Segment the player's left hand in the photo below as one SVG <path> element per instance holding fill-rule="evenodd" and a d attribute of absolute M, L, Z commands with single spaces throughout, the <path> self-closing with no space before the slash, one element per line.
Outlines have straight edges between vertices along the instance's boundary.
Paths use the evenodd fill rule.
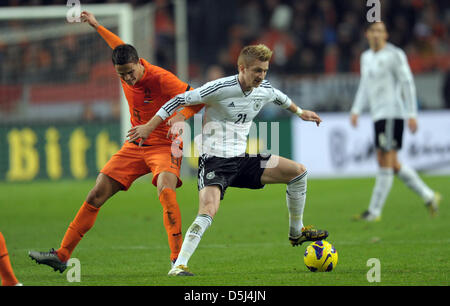
<path fill-rule="evenodd" d="M 94 15 L 94 14 L 91 13 L 87 11 L 83 11 L 80 16 L 82 22 L 86 22 L 91 26 L 96 29 L 98 28 L 99 24 Z"/>
<path fill-rule="evenodd" d="M 140 139 L 139 146 L 143 146 L 142 145 L 148 137 L 152 131 L 150 127 L 148 125 L 144 124 L 145 125 L 140 125 L 133 127 L 129 130 L 127 135 L 128 141 L 129 143 L 134 142 Z"/>
<path fill-rule="evenodd" d="M 185 122 L 185 116 L 180 113 L 177 113 L 176 115 L 171 118 L 167 121 L 167 125 L 171 127 L 170 128 L 166 137 L 172 140 L 182 135 L 184 128 Z"/>
<path fill-rule="evenodd" d="M 299 117 L 305 121 L 310 121 L 315 122 L 318 127 L 322 121 L 321 119 L 315 112 L 307 110 L 303 110 L 303 112 L 301 116 Z"/>
<path fill-rule="evenodd" d="M 408 125 L 409 129 L 411 132 L 411 133 L 415 134 L 417 132 L 418 126 L 416 118 L 412 118 L 408 119 Z"/>

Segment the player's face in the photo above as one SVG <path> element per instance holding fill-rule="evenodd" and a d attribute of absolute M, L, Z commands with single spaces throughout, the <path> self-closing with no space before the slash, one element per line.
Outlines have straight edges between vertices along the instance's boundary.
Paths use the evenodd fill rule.
<path fill-rule="evenodd" d="M 253 88 L 258 87 L 265 78 L 267 74 L 269 66 L 269 62 L 268 61 L 262 62 L 258 60 L 255 60 L 254 62 L 250 64 L 246 67 L 241 67 L 241 72 L 246 86 L 249 87 Z"/>
<path fill-rule="evenodd" d="M 128 64 L 120 65 L 115 65 L 115 68 L 117 73 L 121 79 L 131 86 L 135 85 L 141 78 L 143 74 L 143 70 L 140 64 L 138 63 L 126 63 Z"/>
<path fill-rule="evenodd" d="M 369 44 L 372 48 L 378 49 L 380 48 L 386 43 L 388 36 L 385 25 L 381 22 L 378 22 L 374 24 L 367 30 L 366 34 Z"/>

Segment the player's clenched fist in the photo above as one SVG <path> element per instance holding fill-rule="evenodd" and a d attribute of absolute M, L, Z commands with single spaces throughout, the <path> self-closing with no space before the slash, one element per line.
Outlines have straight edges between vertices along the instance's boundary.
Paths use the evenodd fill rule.
<path fill-rule="evenodd" d="M 83 11 L 80 16 L 81 16 L 81 18 L 82 22 L 86 22 L 94 28 L 96 29 L 99 25 L 99 24 L 94 15 L 94 14 L 91 13 L 86 11 Z"/>

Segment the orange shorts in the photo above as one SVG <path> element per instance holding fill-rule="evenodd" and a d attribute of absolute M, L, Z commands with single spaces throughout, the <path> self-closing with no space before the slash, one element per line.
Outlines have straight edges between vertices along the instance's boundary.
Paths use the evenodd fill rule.
<path fill-rule="evenodd" d="M 177 188 L 181 186 L 182 182 L 180 178 L 180 172 L 182 157 L 175 157 L 172 153 L 171 146 L 167 145 L 159 146 L 145 146 L 139 147 L 137 144 L 125 142 L 122 147 L 117 153 L 113 155 L 100 172 L 112 178 L 122 184 L 125 190 L 128 190 L 132 183 L 138 178 L 151 172 L 153 175 L 152 184 L 157 186 L 157 179 L 159 174 L 163 172 L 170 172 L 175 174 L 178 177 Z"/>

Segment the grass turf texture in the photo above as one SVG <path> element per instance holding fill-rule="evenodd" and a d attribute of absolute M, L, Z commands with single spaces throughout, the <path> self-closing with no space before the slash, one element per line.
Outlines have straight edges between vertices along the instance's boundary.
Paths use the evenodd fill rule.
<path fill-rule="evenodd" d="M 449 177 L 425 177 L 425 182 L 443 193 L 440 215 L 434 219 L 430 218 L 420 198 L 406 188 L 400 181 L 396 180 L 387 201 L 382 221 L 377 223 L 357 222 L 351 221 L 351 216 L 366 210 L 375 179 L 309 180 L 307 201 L 304 218 L 305 224 L 313 224 L 330 232 L 327 240 L 335 246 L 339 255 L 338 265 L 332 273 L 312 273 L 304 266 L 303 256 L 307 243 L 299 247 L 291 247 L 287 240 L 288 226 L 288 214 L 285 201 L 285 185 L 271 185 L 258 191 L 229 188 L 212 225 L 205 234 L 189 265 L 195 277 L 168 277 L 169 263 L 169 251 L 166 234 L 162 222 L 162 208 L 157 199 L 156 190 L 147 179 L 136 182 L 128 192 L 120 192 L 102 207 L 94 226 L 85 236 L 72 255 L 81 261 L 81 283 L 68 283 L 65 274 L 56 273 L 47 266 L 36 264 L 27 257 L 28 250 L 46 251 L 52 247 L 57 248 L 67 228 L 95 181 L 37 182 L 30 184 L 0 184 L 0 229 L 5 237 L 13 267 L 19 280 L 26 285 L 144 285 L 222 286 L 361 285 L 450 285 L 450 235 L 448 229 L 450 217 L 450 202 Z M 184 234 L 196 216 L 198 196 L 195 180 L 186 180 L 176 194 L 181 207 Z M 370 268 L 366 264 L 369 258 L 378 258 L 381 263 L 381 283 L 368 283 L 366 275 Z"/>

